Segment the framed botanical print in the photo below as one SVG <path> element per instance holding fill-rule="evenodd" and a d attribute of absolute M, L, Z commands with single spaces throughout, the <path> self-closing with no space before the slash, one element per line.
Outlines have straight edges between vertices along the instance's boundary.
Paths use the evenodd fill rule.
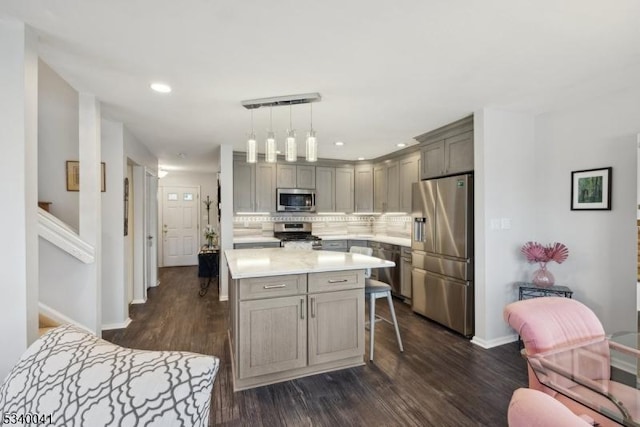
<path fill-rule="evenodd" d="M 611 210 L 612 174 L 612 167 L 593 169 L 577 171 L 572 171 L 571 188 L 571 210 Z"/>

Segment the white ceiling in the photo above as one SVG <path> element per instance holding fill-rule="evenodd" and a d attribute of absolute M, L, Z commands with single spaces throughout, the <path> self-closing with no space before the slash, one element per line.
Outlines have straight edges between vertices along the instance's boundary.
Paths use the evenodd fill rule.
<path fill-rule="evenodd" d="M 240 105 L 240 100 L 319 91 L 324 99 L 314 105 L 314 127 L 319 134 L 319 157 L 347 159 L 372 158 L 397 150 L 396 144 L 460 118 L 484 106 L 539 113 L 638 84 L 640 72 L 640 0 L 400 0 L 395 2 L 378 0 L 272 0 L 268 1 L 210 0 L 2 0 L 0 13 L 25 21 L 39 32 L 41 58 L 78 90 L 96 94 L 103 103 L 103 115 L 122 122 L 160 158 L 160 164 L 169 169 L 213 169 L 215 146 L 232 143 L 235 149 L 243 152 L 251 114 Z M 293 125 L 298 131 L 300 145 L 309 124 L 309 105 L 293 107 Z M 274 128 L 282 145 L 289 118 L 288 107 L 273 108 Z M 255 110 L 255 130 L 262 141 L 268 127 L 268 109 Z M 148 90 L 151 81 L 163 81 L 173 86 L 173 93 L 163 96 Z M 176 156 L 179 151 L 188 154 L 185 160 Z M 332 144 L 339 140 L 346 144 L 341 148 Z"/>

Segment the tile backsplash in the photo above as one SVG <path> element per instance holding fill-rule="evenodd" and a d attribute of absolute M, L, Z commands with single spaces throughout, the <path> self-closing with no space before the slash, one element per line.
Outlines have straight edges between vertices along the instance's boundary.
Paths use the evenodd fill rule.
<path fill-rule="evenodd" d="M 279 215 L 269 216 L 265 215 L 247 216 L 234 216 L 234 237 L 247 237 L 256 236 L 269 237 L 273 235 L 273 223 L 278 222 L 312 222 L 313 234 L 320 236 L 355 234 L 365 235 L 370 234 L 376 234 L 397 237 L 410 237 L 411 216 L 385 215 L 374 216 L 368 215 L 310 215 L 306 216 L 294 215 Z"/>

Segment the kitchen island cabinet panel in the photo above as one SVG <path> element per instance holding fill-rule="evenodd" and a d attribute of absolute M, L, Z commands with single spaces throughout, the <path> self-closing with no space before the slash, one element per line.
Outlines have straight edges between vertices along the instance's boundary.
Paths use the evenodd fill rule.
<path fill-rule="evenodd" d="M 309 295 L 309 366 L 313 365 L 341 360 L 346 358 L 362 356 L 364 352 L 364 302 L 362 288 L 350 290 Z"/>
<path fill-rule="evenodd" d="M 293 296 L 270 299 L 243 301 L 239 302 L 239 328 L 240 332 L 239 347 L 239 378 L 245 378 L 289 370 L 306 366 L 307 362 L 307 329 L 305 296 Z"/>

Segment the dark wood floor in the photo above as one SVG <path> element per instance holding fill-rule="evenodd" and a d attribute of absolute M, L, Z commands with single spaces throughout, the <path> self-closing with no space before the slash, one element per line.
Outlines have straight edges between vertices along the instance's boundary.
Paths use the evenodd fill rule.
<path fill-rule="evenodd" d="M 505 426 L 508 403 L 514 390 L 527 384 L 525 361 L 521 357 L 516 343 L 486 350 L 428 320 L 413 314 L 408 306 L 398 301 L 395 305 L 405 349 L 403 354 L 398 352 L 392 327 L 384 323 L 377 324 L 375 364 L 301 379 L 236 393 L 232 391 L 230 356 L 227 339 L 228 302 L 219 302 L 216 283 L 203 298 L 198 297 L 199 283 L 196 267 L 161 268 L 159 288 L 150 289 L 147 304 L 132 306 L 130 312 L 133 321 L 127 329 L 105 331 L 102 337 L 119 345 L 143 349 L 191 351 L 219 356 L 221 367 L 214 386 L 210 420 L 210 425 L 319 426 L 388 426 L 392 425 L 439 426 Z M 377 310 L 384 315 L 388 313 L 385 300 L 378 300 Z"/>

